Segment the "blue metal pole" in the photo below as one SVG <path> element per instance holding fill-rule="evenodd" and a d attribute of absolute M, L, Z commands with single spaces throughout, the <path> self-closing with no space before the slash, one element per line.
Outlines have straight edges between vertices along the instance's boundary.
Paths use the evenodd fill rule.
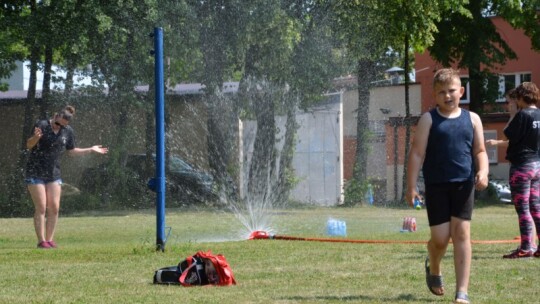
<path fill-rule="evenodd" d="M 165 233 L 165 146 L 164 91 L 163 47 L 163 28 L 156 27 L 154 30 L 155 79 L 155 102 L 156 136 L 156 181 L 155 188 L 157 195 L 156 207 L 157 223 L 157 231 L 156 250 L 164 251 L 166 242 Z"/>

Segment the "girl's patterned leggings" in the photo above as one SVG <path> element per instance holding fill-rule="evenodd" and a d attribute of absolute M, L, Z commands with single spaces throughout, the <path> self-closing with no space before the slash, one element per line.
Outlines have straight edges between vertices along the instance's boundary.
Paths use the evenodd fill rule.
<path fill-rule="evenodd" d="M 535 225 L 537 232 L 540 228 L 540 161 L 535 161 L 517 165 L 511 165 L 509 175 L 509 181 L 511 192 L 512 201 L 518 216 L 519 226 L 521 237 L 521 249 L 527 251 L 535 247 L 533 236 L 533 225 Z"/>

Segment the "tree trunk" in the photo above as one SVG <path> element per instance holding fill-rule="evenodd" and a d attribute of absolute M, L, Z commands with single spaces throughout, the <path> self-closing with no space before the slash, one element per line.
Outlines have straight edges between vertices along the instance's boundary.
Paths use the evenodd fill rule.
<path fill-rule="evenodd" d="M 278 183 L 278 191 L 277 202 L 285 202 L 288 200 L 290 191 L 293 188 L 288 179 L 290 173 L 291 175 L 293 170 L 292 165 L 295 149 L 295 137 L 298 126 L 296 119 L 296 102 L 289 102 L 286 104 L 287 108 L 287 120 L 285 128 L 284 146 L 281 153 L 277 185 Z"/>
<path fill-rule="evenodd" d="M 33 110 L 36 98 L 37 62 L 39 59 L 39 54 L 40 50 L 38 46 L 34 45 L 31 50 L 30 63 L 31 68 L 27 98 L 25 103 L 24 122 L 23 130 L 20 143 L 19 158 L 14 170 L 9 178 L 8 183 L 9 185 L 8 202 L 5 207 L 8 211 L 2 214 L 10 214 L 13 216 L 27 216 L 23 213 L 29 208 L 24 208 L 20 207 L 22 203 L 22 197 L 26 191 L 24 182 L 25 172 L 25 168 L 27 161 L 27 155 L 26 142 L 32 131 L 34 123 Z M 13 210 L 18 210 L 14 214 Z"/>
<path fill-rule="evenodd" d="M 44 76 L 42 86 L 42 100 L 40 106 L 40 116 L 45 119 L 49 117 L 48 110 L 50 101 L 51 83 L 52 73 L 53 53 L 53 49 L 50 43 L 46 45 L 45 50 L 44 72 Z"/>
<path fill-rule="evenodd" d="M 409 58 L 409 37 L 407 34 L 405 37 L 404 49 L 405 59 L 404 65 L 405 75 L 405 108 L 406 112 L 405 127 L 406 134 L 405 135 L 405 148 L 403 169 L 402 188 L 401 198 L 400 201 L 405 201 L 405 192 L 407 188 L 407 169 L 408 157 L 410 149 L 411 126 L 410 121 L 411 123 L 410 115 L 411 117 L 410 108 L 409 83 L 410 83 L 409 74 L 410 67 Z"/>
<path fill-rule="evenodd" d="M 257 201 L 265 202 L 269 192 L 275 189 L 270 189 L 272 173 L 275 167 L 275 141 L 276 137 L 275 118 L 275 110 L 273 96 L 270 92 L 260 91 L 255 94 L 255 112 L 257 124 L 257 131 L 254 143 L 253 152 L 249 173 L 248 188 L 248 196 Z"/>
<path fill-rule="evenodd" d="M 367 164 L 369 140 L 369 123 L 368 119 L 370 95 L 370 89 L 374 80 L 374 72 L 376 69 L 376 63 L 373 61 L 368 59 L 358 60 L 357 72 L 358 70 L 358 94 L 357 125 L 357 137 L 355 163 L 353 170 L 353 176 L 356 181 L 361 184 L 367 181 Z"/>
<path fill-rule="evenodd" d="M 473 31 L 471 31 L 468 36 L 467 46 L 469 46 L 468 51 L 468 56 L 462 60 L 461 66 L 467 66 L 469 73 L 469 86 L 470 90 L 469 95 L 469 110 L 479 113 L 483 113 L 483 102 L 484 96 L 483 91 L 485 86 L 483 77 L 481 73 L 480 60 L 482 56 L 482 49 L 478 48 L 481 40 L 480 34 Z M 475 24 L 481 24 L 484 17 L 482 13 L 481 1 L 470 1 L 469 6 Z"/>
<path fill-rule="evenodd" d="M 483 98 L 482 89 L 484 85 L 483 80 L 480 69 L 480 65 L 478 62 L 472 63 L 472 62 L 468 64 L 469 74 L 469 89 L 470 87 L 469 98 L 470 103 L 469 106 L 469 110 L 473 112 L 479 113 L 483 113 Z"/>
<path fill-rule="evenodd" d="M 74 86 L 74 81 L 75 67 L 75 63 L 73 59 L 68 57 L 67 62 L 67 70 L 65 82 L 64 92 L 65 96 L 69 96 L 73 90 Z"/>
<path fill-rule="evenodd" d="M 236 143 L 238 127 L 238 119 L 237 112 L 234 100 L 217 92 L 216 95 L 206 95 L 207 111 L 207 125 L 208 131 L 207 135 L 208 153 L 208 161 L 215 181 L 220 189 L 224 190 L 229 198 L 236 197 L 236 187 L 232 181 L 230 168 L 237 168 L 236 158 L 232 157 L 237 149 Z"/>

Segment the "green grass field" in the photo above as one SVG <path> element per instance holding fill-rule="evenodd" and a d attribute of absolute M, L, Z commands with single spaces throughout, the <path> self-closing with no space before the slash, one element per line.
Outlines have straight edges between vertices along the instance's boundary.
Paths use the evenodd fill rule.
<path fill-rule="evenodd" d="M 455 286 L 451 245 L 443 264 L 447 293 L 444 297 L 432 296 L 426 288 L 423 266 L 426 250 L 424 244 L 367 244 L 270 240 L 246 240 L 247 233 L 233 214 L 225 212 L 167 210 L 166 225 L 172 228 L 165 252 L 155 252 L 156 218 L 153 212 L 114 214 L 85 214 L 60 218 L 56 238 L 60 248 L 56 250 L 37 250 L 31 219 L 0 219 L 0 303 L 343 303 L 448 303 L 452 302 Z M 274 232 L 278 235 L 329 238 L 325 234 L 325 224 L 329 217 L 346 221 L 349 240 L 427 240 L 429 233 L 425 211 L 363 207 L 353 208 L 313 208 L 278 210 L 272 214 Z M 504 260 L 500 256 L 517 247 L 516 243 L 502 244 L 473 244 L 473 260 L 470 291 L 471 300 L 475 303 L 534 303 L 540 299 L 540 293 L 537 283 L 540 259 Z M 199 250 L 211 250 L 225 255 L 232 267 L 238 284 L 230 287 L 196 287 L 152 285 L 153 272 L 159 268 L 173 265 Z M 472 239 L 477 240 L 510 240 L 519 235 L 514 207 L 502 205 L 475 209 L 472 227 Z M 419 230 L 414 233 L 399 233 L 404 216 L 416 216 Z"/>

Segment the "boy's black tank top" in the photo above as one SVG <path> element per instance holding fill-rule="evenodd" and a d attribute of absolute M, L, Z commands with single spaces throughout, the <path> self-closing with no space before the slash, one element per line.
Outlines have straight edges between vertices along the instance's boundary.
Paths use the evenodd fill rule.
<path fill-rule="evenodd" d="M 471 120 L 470 112 L 461 108 L 461 114 L 455 118 L 448 118 L 444 117 L 438 113 L 437 109 L 431 109 L 430 113 L 432 120 L 432 125 L 430 129 L 424 162 L 423 163 L 423 172 L 425 184 L 436 184 L 450 182 L 461 182 L 474 179 L 473 143 L 474 135 L 473 126 Z"/>

